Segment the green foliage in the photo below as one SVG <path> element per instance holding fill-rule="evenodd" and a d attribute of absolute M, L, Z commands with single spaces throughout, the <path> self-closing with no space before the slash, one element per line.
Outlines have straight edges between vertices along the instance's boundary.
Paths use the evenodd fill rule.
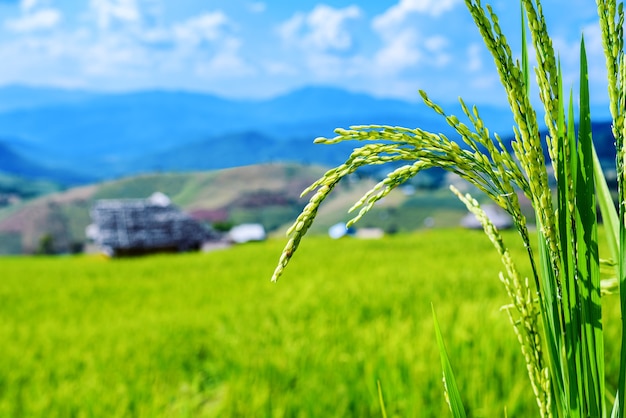
<path fill-rule="evenodd" d="M 436 315 L 433 306 L 433 316 L 436 338 L 439 349 L 442 365 L 444 380 L 444 384 L 446 400 L 455 418 L 465 418 L 466 416 L 464 406 L 448 355 Z"/>
<path fill-rule="evenodd" d="M 215 231 L 222 232 L 227 232 L 235 226 L 235 224 L 231 222 L 226 221 L 223 221 L 219 222 L 215 222 L 211 225 Z"/>
<path fill-rule="evenodd" d="M 51 234 L 47 233 L 39 237 L 39 242 L 37 250 L 37 254 L 44 255 L 51 255 L 55 253 L 54 244 L 54 238 Z"/>
<path fill-rule="evenodd" d="M 97 257 L 5 258 L 2 262 L 0 318 L 0 348 L 0 416 L 7 417 L 206 417 L 238 416 L 261 417 L 381 417 L 377 384 L 379 380 L 388 417 L 446 416 L 431 306 L 435 305 L 468 417 L 531 416 L 537 408 L 531 392 L 526 391 L 526 368 L 502 307 L 508 303 L 499 281 L 491 279 L 498 273 L 498 255 L 480 232 L 455 229 L 426 231 L 412 235 L 397 235 L 376 241 L 311 237 L 301 246 L 302 257 L 290 267 L 291 284 L 277 287 L 262 279 L 271 272 L 282 242 L 271 241 L 203 254 L 164 255 L 112 261 Z M 617 377 L 619 340 L 617 296 L 607 297 L 607 375 Z M 523 257 L 525 249 L 515 245 L 510 250 L 513 257 Z M 501 234 L 506 241 L 515 241 L 515 231 Z M 529 266 L 520 264 L 521 274 L 529 274 Z"/>

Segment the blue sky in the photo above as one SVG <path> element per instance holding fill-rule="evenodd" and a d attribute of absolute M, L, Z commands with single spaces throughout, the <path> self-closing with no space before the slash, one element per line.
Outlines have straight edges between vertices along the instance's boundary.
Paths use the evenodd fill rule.
<path fill-rule="evenodd" d="M 271 97 L 305 85 L 330 85 L 380 96 L 419 100 L 417 89 L 424 89 L 435 99 L 446 102 L 453 101 L 460 95 L 472 103 L 503 103 L 504 98 L 490 57 L 484 48 L 462 0 L 335 1 L 237 0 L 0 0 L 0 85 L 15 83 L 114 91 L 156 88 L 202 91 L 235 98 L 254 98 Z M 604 68 L 594 0 L 544 0 L 545 14 L 566 75 L 566 85 L 577 80 L 579 35 L 585 32 L 590 64 L 590 80 L 594 102 L 605 102 Z M 494 0 L 490 3 L 501 16 L 501 24 L 515 53 L 520 51 L 518 2 L 508 0 Z"/>

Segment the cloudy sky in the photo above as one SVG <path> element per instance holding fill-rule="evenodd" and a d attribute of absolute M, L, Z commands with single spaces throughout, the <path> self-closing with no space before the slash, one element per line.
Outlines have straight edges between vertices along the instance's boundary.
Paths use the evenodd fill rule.
<path fill-rule="evenodd" d="M 362 1 L 328 0 L 323 2 L 305 0 L 0 0 L 0 85 L 15 83 L 117 91 L 151 88 L 180 89 L 209 92 L 228 97 L 251 98 L 269 97 L 306 85 L 331 85 L 376 95 L 418 100 L 417 89 L 426 89 L 436 100 L 451 101 L 460 95 L 474 103 L 501 103 L 503 98 L 491 59 L 482 45 L 462 0 L 374 0 Z M 603 67 L 594 0 L 546 0 L 544 6 L 548 23 L 570 84 L 576 79 L 580 33 L 584 31 L 590 56 L 592 89 L 596 101 L 606 100 Z M 491 0 L 515 53 L 520 51 L 518 2 L 508 0 Z"/>

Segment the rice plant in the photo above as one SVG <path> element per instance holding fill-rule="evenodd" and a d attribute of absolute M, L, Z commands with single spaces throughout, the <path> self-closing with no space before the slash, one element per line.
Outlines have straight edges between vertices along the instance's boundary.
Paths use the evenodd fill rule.
<path fill-rule="evenodd" d="M 587 66 L 584 39 L 580 43 L 580 78 L 578 114 L 574 111 L 573 93 L 564 94 L 560 63 L 552 45 L 540 0 L 521 0 L 523 53 L 520 60 L 514 56 L 493 9 L 477 0 L 465 0 L 466 5 L 494 61 L 514 119 L 514 139 L 508 144 L 484 125 L 477 108 L 460 101 L 467 123 L 448 113 L 420 90 L 424 103 L 441 116 L 457 135 L 456 141 L 442 134 L 416 128 L 370 125 L 336 130 L 337 137 L 316 139 L 317 143 L 330 144 L 348 140 L 364 141 L 342 165 L 330 170 L 302 193 L 314 192 L 308 204 L 288 232 L 288 240 L 272 279 L 278 279 L 312 223 L 320 205 L 341 179 L 363 166 L 404 162 L 351 207 L 358 212 L 349 223 L 354 224 L 379 201 L 408 179 L 429 168 L 438 167 L 457 174 L 475 186 L 511 215 L 525 248 L 532 270 L 531 278 L 521 276 L 499 232 L 472 197 L 453 190 L 482 223 L 485 232 L 500 255 L 504 268 L 500 278 L 511 300 L 506 309 L 519 342 L 540 417 L 624 417 L 626 381 L 626 171 L 624 110 L 626 106 L 626 77 L 623 42 L 624 5 L 613 0 L 596 0 L 608 75 L 608 89 L 616 148 L 619 203 L 616 212 L 594 150 L 591 132 Z M 617 388 L 607 386 L 605 382 L 598 225 L 596 207 L 600 207 L 606 225 L 611 257 L 607 264 L 614 266 L 620 293 L 622 316 L 621 364 Z M 460 394 L 457 390 L 447 355 L 437 326 L 444 372 L 447 399 L 454 416 L 465 416 Z M 526 26 L 537 63 L 533 73 L 543 109 L 534 109 L 532 102 Z M 520 205 L 521 194 L 532 203 L 536 220 L 538 242 L 534 243 Z M 542 113 L 549 134 L 542 138 L 538 113 Z"/>

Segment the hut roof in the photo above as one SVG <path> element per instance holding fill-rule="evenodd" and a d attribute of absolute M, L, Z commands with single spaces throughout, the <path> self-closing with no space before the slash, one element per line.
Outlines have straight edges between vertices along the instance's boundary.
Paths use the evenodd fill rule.
<path fill-rule="evenodd" d="M 213 232 L 194 220 L 188 215 L 172 204 L 165 194 L 158 193 L 147 199 L 114 199 L 98 200 L 94 205 L 91 211 L 91 216 L 95 225 L 90 227 L 91 238 L 106 251 L 114 254 L 120 252 L 168 249 L 186 250 L 197 248 L 205 241 L 216 238 Z"/>

